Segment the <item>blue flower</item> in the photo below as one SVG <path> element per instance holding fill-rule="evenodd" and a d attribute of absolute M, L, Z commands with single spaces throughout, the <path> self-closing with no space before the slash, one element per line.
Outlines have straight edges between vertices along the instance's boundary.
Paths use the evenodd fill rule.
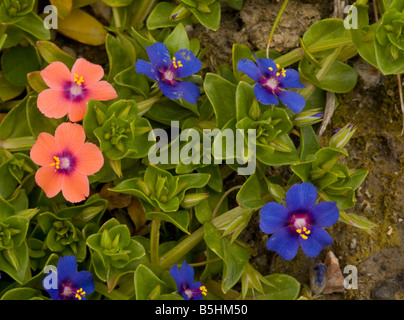
<path fill-rule="evenodd" d="M 42 284 L 53 300 L 86 300 L 85 296 L 94 292 L 94 281 L 91 273 L 84 271 L 77 272 L 77 262 L 76 257 L 69 255 L 71 256 L 60 257 L 57 267 L 57 288 L 49 288 L 49 283 L 46 278 L 54 276 L 51 272 L 45 279 Z"/>
<path fill-rule="evenodd" d="M 193 268 L 184 261 L 181 266 L 181 270 L 179 270 L 178 266 L 174 265 L 170 270 L 170 275 L 172 276 L 176 283 L 179 294 L 186 300 L 203 300 L 202 295 L 206 295 L 206 289 L 201 282 L 193 282 L 194 278 L 194 272 Z"/>
<path fill-rule="evenodd" d="M 201 61 L 197 59 L 191 51 L 187 49 L 181 49 L 171 58 L 167 48 L 164 43 L 155 43 L 154 45 L 146 47 L 147 54 L 150 60 L 150 63 L 140 59 L 136 63 L 135 68 L 138 73 L 147 75 L 151 79 L 157 81 L 159 87 L 165 96 L 171 99 L 178 99 L 182 98 L 190 103 L 195 104 L 200 94 L 199 86 L 191 82 L 178 80 L 178 79 L 188 77 L 199 71 L 202 65 Z"/>
<path fill-rule="evenodd" d="M 323 247 L 332 244 L 332 237 L 322 228 L 332 226 L 339 218 L 339 211 L 335 202 L 326 201 L 315 204 L 317 199 L 317 190 L 311 183 L 300 183 L 292 186 L 288 191 L 286 195 L 286 207 L 276 202 L 270 202 L 263 206 L 260 212 L 260 227 L 262 231 L 268 234 L 273 234 L 269 239 L 267 243 L 267 248 L 277 252 L 280 256 L 286 260 L 293 259 L 296 255 L 300 245 L 305 254 L 310 257 L 315 257 L 319 254 Z"/>
<path fill-rule="evenodd" d="M 300 81 L 300 77 L 298 72 L 292 69 L 282 69 L 271 59 L 266 58 L 260 59 L 256 58 L 257 64 L 250 60 L 246 59 L 240 60 L 237 67 L 237 70 L 245 73 L 248 77 L 257 82 L 254 87 L 254 92 L 258 101 L 265 105 L 279 105 L 278 97 L 283 104 L 291 109 L 294 113 L 298 113 L 302 111 L 305 105 L 305 100 L 302 95 L 292 91 L 288 91 L 284 89 L 295 89 L 306 88 Z"/>

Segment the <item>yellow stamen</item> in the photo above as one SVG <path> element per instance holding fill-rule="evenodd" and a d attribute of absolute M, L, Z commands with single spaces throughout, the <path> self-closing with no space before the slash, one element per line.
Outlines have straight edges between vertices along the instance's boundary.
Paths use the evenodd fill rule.
<path fill-rule="evenodd" d="M 280 66 L 279 63 L 278 65 L 277 63 L 276 66 L 279 70 Z"/>
<path fill-rule="evenodd" d="M 281 74 L 278 72 L 277 71 L 276 76 L 279 76 Z"/>
<path fill-rule="evenodd" d="M 79 77 L 78 74 L 74 74 L 74 82 L 75 82 L 80 86 L 83 81 L 84 81 L 82 76 Z"/>
<path fill-rule="evenodd" d="M 296 229 L 296 232 L 300 234 L 302 231 L 301 229 Z"/>
<path fill-rule="evenodd" d="M 305 235 L 301 235 L 301 237 L 305 240 L 309 238 Z"/>
<path fill-rule="evenodd" d="M 271 67 L 267 68 L 271 71 L 273 71 L 273 68 Z"/>
<path fill-rule="evenodd" d="M 201 290 L 202 295 L 205 295 L 206 297 L 207 293 L 207 290 L 205 286 L 201 286 L 199 289 Z"/>
<path fill-rule="evenodd" d="M 286 71 L 287 70 L 283 69 L 280 71 L 282 72 L 282 76 L 285 77 L 286 75 Z"/>
<path fill-rule="evenodd" d="M 85 290 L 84 292 L 82 288 L 81 288 L 77 290 L 76 293 L 75 298 L 78 298 L 76 299 L 81 300 L 83 295 L 84 297 L 86 293 Z"/>
<path fill-rule="evenodd" d="M 183 66 L 181 62 L 182 61 L 179 61 L 177 62 L 175 57 L 174 56 L 172 61 L 173 65 L 176 69 L 180 67 L 184 67 Z"/>
<path fill-rule="evenodd" d="M 55 166 L 56 169 L 59 169 L 60 168 L 59 164 L 60 166 L 60 161 L 59 157 L 55 156 L 53 157 L 55 161 L 55 162 L 51 164 L 51 166 Z"/>

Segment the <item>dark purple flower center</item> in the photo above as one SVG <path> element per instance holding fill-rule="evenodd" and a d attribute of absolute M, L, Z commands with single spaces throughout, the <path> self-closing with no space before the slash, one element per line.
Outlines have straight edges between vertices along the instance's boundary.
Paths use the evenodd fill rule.
<path fill-rule="evenodd" d="M 50 165 L 55 167 L 55 171 L 60 173 L 67 174 L 68 174 L 75 168 L 76 164 L 76 159 L 69 151 L 65 151 L 61 153 L 54 156 L 53 157 L 55 161 Z"/>
<path fill-rule="evenodd" d="M 270 73 L 269 77 L 268 75 L 262 75 L 262 77 L 260 83 L 263 86 L 272 93 L 272 94 L 277 95 L 282 88 L 280 81 L 282 77 L 285 77 L 285 69 L 283 69 L 279 71 L 275 70 L 275 71 L 271 68 L 269 68 Z M 277 65 L 277 68 L 279 68 L 279 65 Z"/>
<path fill-rule="evenodd" d="M 79 79 L 77 75 L 75 75 L 75 78 L 73 82 L 67 82 L 64 87 L 64 92 L 65 98 L 73 102 L 79 102 L 86 98 L 87 92 L 87 90 L 83 82 L 83 78 L 81 76 Z"/>
<path fill-rule="evenodd" d="M 176 84 L 177 69 L 183 67 L 182 63 L 179 59 L 178 62 L 174 56 L 171 63 L 169 67 L 165 69 L 161 70 L 159 70 L 162 81 L 172 86 Z"/>
<path fill-rule="evenodd" d="M 303 239 L 307 239 L 311 232 L 310 227 L 310 218 L 308 214 L 306 213 L 294 213 L 293 215 L 292 213 L 289 223 L 289 227 L 295 232 Z"/>
<path fill-rule="evenodd" d="M 206 289 L 204 286 L 196 288 L 188 288 L 184 286 L 183 286 L 182 290 L 184 294 L 188 297 L 189 300 L 193 300 L 195 297 L 199 297 L 203 294 L 206 295 Z"/>
<path fill-rule="evenodd" d="M 67 300 L 71 300 L 75 298 L 76 299 L 80 300 L 84 297 L 86 293 L 82 288 L 78 289 L 74 287 L 69 283 L 70 284 L 62 284 L 60 296 L 64 299 Z"/>

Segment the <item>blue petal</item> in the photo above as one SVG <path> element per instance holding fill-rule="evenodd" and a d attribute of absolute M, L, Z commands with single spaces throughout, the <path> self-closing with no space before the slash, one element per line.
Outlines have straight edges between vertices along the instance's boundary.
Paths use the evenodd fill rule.
<path fill-rule="evenodd" d="M 180 272 L 178 266 L 176 264 L 171 267 L 170 272 L 171 277 L 173 278 L 176 283 L 177 287 L 177 289 L 180 293 L 182 290 L 182 286 L 180 280 Z"/>
<path fill-rule="evenodd" d="M 256 82 L 259 82 L 261 78 L 261 73 L 257 66 L 252 60 L 247 59 L 243 59 L 239 61 L 237 66 L 237 70 L 243 72 L 250 78 Z"/>
<path fill-rule="evenodd" d="M 93 277 L 91 273 L 87 271 L 80 271 L 73 278 L 71 283 L 73 287 L 78 289 L 82 288 L 85 293 L 86 291 L 86 296 L 94 292 L 94 284 Z"/>
<path fill-rule="evenodd" d="M 193 283 L 194 277 L 194 269 L 184 261 L 181 266 L 179 281 L 181 283 L 181 287 L 191 288 Z"/>
<path fill-rule="evenodd" d="M 303 96 L 298 93 L 291 91 L 282 91 L 281 89 L 277 95 L 283 104 L 293 111 L 295 113 L 300 113 L 303 109 L 305 105 L 306 102 Z"/>
<path fill-rule="evenodd" d="M 314 227 L 310 228 L 311 232 L 307 239 L 299 238 L 299 241 L 303 251 L 309 257 L 316 257 L 321 251 L 325 246 L 332 244 L 333 241 L 331 237 L 324 229 L 313 226 Z"/>
<path fill-rule="evenodd" d="M 283 205 L 276 202 L 269 202 L 262 207 L 260 213 L 261 216 L 259 224 L 262 231 L 268 234 L 271 234 L 276 232 L 280 229 L 287 226 L 288 222 L 289 214 L 289 210 Z"/>
<path fill-rule="evenodd" d="M 285 77 L 281 77 L 280 81 L 279 81 L 282 88 L 300 89 L 305 87 L 300 81 L 300 76 L 298 72 L 296 70 L 292 69 L 286 69 L 285 72 Z"/>
<path fill-rule="evenodd" d="M 186 101 L 192 104 L 196 104 L 197 101 L 200 95 L 200 91 L 199 87 L 195 84 L 191 82 L 185 81 L 176 81 L 175 85 L 170 85 L 162 81 L 158 85 L 164 95 L 171 99 L 178 99 L 182 98 Z"/>
<path fill-rule="evenodd" d="M 165 44 L 161 43 L 156 43 L 151 46 L 146 47 L 146 50 L 151 63 L 156 70 L 165 69 L 169 67 L 171 60 L 169 52 Z"/>
<path fill-rule="evenodd" d="M 59 260 L 57 267 L 58 284 L 70 282 L 73 278 L 77 272 L 77 260 L 75 256 L 69 255 L 70 256 L 61 257 Z"/>
<path fill-rule="evenodd" d="M 267 77 L 272 77 L 276 75 L 277 71 L 277 67 L 274 61 L 274 60 L 268 58 L 260 59 L 259 59 L 255 56 L 257 63 L 259 69 L 261 74 Z"/>
<path fill-rule="evenodd" d="M 338 221 L 339 217 L 339 211 L 337 207 L 337 202 L 324 201 L 324 202 L 319 203 L 312 208 L 309 213 L 314 225 L 318 227 L 328 227 L 332 225 Z"/>
<path fill-rule="evenodd" d="M 192 75 L 196 73 L 201 69 L 202 65 L 201 61 L 195 57 L 195 55 L 190 50 L 186 49 L 181 49 L 173 56 L 175 57 L 178 68 L 174 69 L 176 73 L 176 78 L 184 78 Z M 178 66 L 180 62 L 182 66 Z"/>
<path fill-rule="evenodd" d="M 286 200 L 285 198 L 287 208 L 292 212 L 307 212 L 315 205 L 317 197 L 317 190 L 312 184 L 308 183 L 299 183 L 301 184 L 296 184 L 291 187 L 288 191 L 286 195 Z"/>
<path fill-rule="evenodd" d="M 288 260 L 292 259 L 296 256 L 299 246 L 298 234 L 291 232 L 290 227 L 286 227 L 281 229 L 277 232 L 271 236 L 267 242 L 267 248 L 270 250 L 276 251 L 283 259 Z"/>
<path fill-rule="evenodd" d="M 265 105 L 271 105 L 269 104 L 275 105 L 279 105 L 278 98 L 263 86 L 260 84 L 256 84 L 254 87 L 254 92 L 256 97 L 258 101 Z"/>
<path fill-rule="evenodd" d="M 135 67 L 137 73 L 146 75 L 151 79 L 155 81 L 160 81 L 161 79 L 159 72 L 155 69 L 153 68 L 152 64 L 141 59 L 140 59 L 136 62 Z"/>

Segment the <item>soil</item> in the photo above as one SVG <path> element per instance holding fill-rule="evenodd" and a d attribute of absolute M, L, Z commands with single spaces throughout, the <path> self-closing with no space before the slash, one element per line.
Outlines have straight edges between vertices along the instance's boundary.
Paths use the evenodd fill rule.
<path fill-rule="evenodd" d="M 339 105 L 323 136 L 321 143 L 325 146 L 333 130 L 342 126 L 351 121 L 359 127 L 354 136 L 346 147 L 350 154 L 345 163 L 351 168 L 370 170 L 368 176 L 356 193 L 356 206 L 346 211 L 366 217 L 377 225 L 372 235 L 341 222 L 328 229 L 335 242 L 324 249 L 317 258 L 308 258 L 300 249 L 296 258 L 287 262 L 266 248 L 268 236 L 258 230 L 259 213 L 254 215 L 249 225 L 242 235 L 243 240 L 257 250 L 249 262 L 264 275 L 272 273 L 285 273 L 295 277 L 302 284 L 302 296 L 311 299 L 381 299 L 391 300 L 404 298 L 404 282 L 403 278 L 404 260 L 403 249 L 401 245 L 404 241 L 404 177 L 403 173 L 404 151 L 403 137 L 399 135 L 402 129 L 402 120 L 398 92 L 397 76 L 383 76 L 367 65 L 358 56 L 348 61 L 358 70 L 360 77 L 357 85 L 351 93 L 337 95 Z M 265 49 L 268 35 L 282 2 L 263 0 L 245 0 L 243 9 L 239 12 L 223 7 L 221 26 L 216 33 L 198 25 L 190 32 L 190 36 L 200 39 L 202 46 L 209 47 L 206 59 L 207 67 L 213 69 L 224 62 L 231 67 L 231 48 L 233 43 L 241 43 L 255 51 Z M 313 22 L 333 16 L 333 1 L 312 1 L 296 0 L 289 2 L 272 41 L 271 48 L 284 53 L 298 46 L 298 40 Z M 358 289 L 345 290 L 345 292 L 314 296 L 310 294 L 310 272 L 316 263 L 323 262 L 326 254 L 330 249 L 339 260 L 341 272 L 347 264 L 355 266 L 358 271 Z M 234 181 L 228 185 L 235 185 Z"/>
<path fill-rule="evenodd" d="M 402 244 L 404 240 L 404 177 L 403 173 L 404 151 L 403 137 L 399 135 L 402 129 L 402 120 L 398 92 L 397 76 L 382 76 L 373 71 L 372 82 L 368 74 L 360 78 L 354 90 L 350 93 L 337 95 L 339 105 L 322 138 L 323 146 L 333 131 L 351 121 L 359 127 L 354 136 L 346 147 L 350 154 L 345 163 L 351 168 L 364 169 L 369 170 L 369 175 L 356 194 L 356 207 L 346 211 L 366 217 L 377 225 L 372 235 L 340 222 L 328 229 L 335 242 L 324 249 L 317 258 L 309 258 L 300 251 L 294 260 L 286 261 L 266 248 L 267 235 L 258 230 L 259 214 L 254 214 L 247 228 L 242 234 L 243 240 L 256 250 L 250 261 L 254 267 L 264 275 L 275 273 L 284 273 L 294 277 L 302 284 L 302 296 L 312 299 L 404 299 L 404 282 L 403 278 L 404 260 Z M 268 36 L 282 1 L 266 0 L 245 0 L 242 11 L 236 11 L 224 6 L 219 30 L 215 32 L 198 25 L 190 30 L 190 36 L 200 39 L 202 47 L 209 47 L 205 61 L 208 69 L 215 70 L 220 64 L 225 63 L 231 66 L 231 50 L 233 43 L 244 44 L 254 51 L 265 49 Z M 287 52 L 298 46 L 298 40 L 312 23 L 333 15 L 333 0 L 290 0 L 272 41 L 271 48 L 283 53 Z M 346 265 L 356 266 L 358 270 L 358 289 L 313 297 L 310 293 L 310 272 L 316 263 L 323 262 L 326 254 L 330 250 L 335 253 L 342 271 Z M 58 35 L 54 41 L 68 52 L 78 56 L 82 56 L 102 65 L 107 63 L 105 48 L 79 45 L 73 41 Z M 228 181 L 228 187 L 243 183 L 243 179 Z M 357 57 L 350 60 L 350 64 L 358 63 L 362 64 L 362 60 Z"/>

